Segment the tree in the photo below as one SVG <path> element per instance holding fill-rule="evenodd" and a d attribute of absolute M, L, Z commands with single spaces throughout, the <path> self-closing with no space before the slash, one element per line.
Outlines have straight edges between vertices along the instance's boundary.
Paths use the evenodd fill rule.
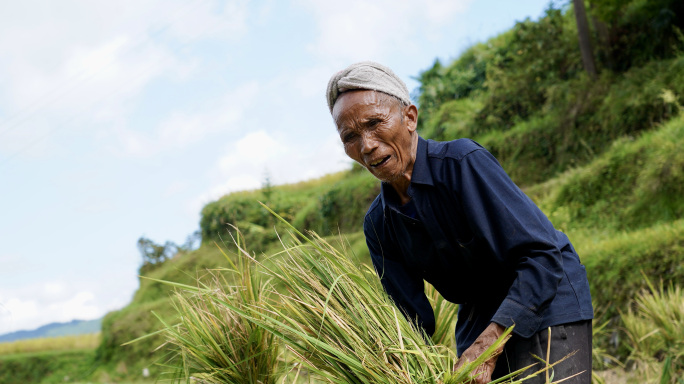
<path fill-rule="evenodd" d="M 264 172 L 264 179 L 262 183 L 261 191 L 264 197 L 264 202 L 267 204 L 271 203 L 271 199 L 273 194 L 274 188 L 273 184 L 272 183 L 269 171 L 266 169 Z"/>
<path fill-rule="evenodd" d="M 597 75 L 594 59 L 590 36 L 589 26 L 585 9 L 584 0 L 573 0 L 573 6 L 577 25 L 579 45 L 584 68 L 591 78 L 595 79 Z"/>
<path fill-rule="evenodd" d="M 142 237 L 137 240 L 137 245 L 143 260 L 143 266 L 157 265 L 160 264 L 174 256 L 177 252 L 179 247 L 171 241 L 167 241 L 164 245 L 158 244 L 147 238 Z"/>
<path fill-rule="evenodd" d="M 200 229 L 196 231 L 189 235 L 188 235 L 184 244 L 177 248 L 182 251 L 187 252 L 192 251 L 196 249 L 201 245 L 202 237 Z"/>

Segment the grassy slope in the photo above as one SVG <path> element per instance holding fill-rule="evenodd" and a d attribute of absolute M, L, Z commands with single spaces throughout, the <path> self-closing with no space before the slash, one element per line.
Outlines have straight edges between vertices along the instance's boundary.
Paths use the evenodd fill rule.
<path fill-rule="evenodd" d="M 71 382 L 88 378 L 96 366 L 94 359 L 95 355 L 94 351 L 100 341 L 100 334 L 96 333 L 79 335 L 30 339 L 10 342 L 0 343 L 0 383 L 30 383 L 34 382 L 55 383 Z"/>
<path fill-rule="evenodd" d="M 437 65 L 422 75 L 421 104 L 421 134 L 425 137 L 445 140 L 470 136 L 485 145 L 497 156 L 507 171 L 536 200 L 557 226 L 569 234 L 587 267 L 598 314 L 611 321 L 612 330 L 620 327 L 618 313 L 627 309 L 635 293 L 644 287 L 640 272 L 683 285 L 684 235 L 683 208 L 684 124 L 678 116 L 684 90 L 684 56 L 671 55 L 663 59 L 636 59 L 626 72 L 605 69 L 596 81 L 589 80 L 582 72 L 575 50 L 571 18 L 561 13 L 552 13 L 538 23 L 526 22 L 484 44 L 474 47 L 448 66 Z M 363 171 L 354 170 L 299 184 L 229 195 L 207 205 L 202 212 L 203 245 L 199 250 L 179 256 L 150 272 L 148 276 L 189 283 L 206 268 L 224 264 L 212 241 L 220 232 L 225 240 L 230 239 L 227 223 L 236 223 L 246 235 L 249 249 L 269 254 L 276 239 L 272 218 L 254 202 L 263 200 L 297 226 L 326 234 L 345 232 L 361 261 L 368 257 L 360 231 L 362 214 L 379 189 L 377 183 Z M 102 371 L 116 377 L 131 376 L 164 354 L 152 352 L 162 341 L 152 338 L 123 348 L 118 345 L 160 327 L 151 310 L 167 318 L 173 317 L 167 288 L 145 279 L 130 306 L 108 315 L 103 322 L 103 341 L 97 352 Z"/>
<path fill-rule="evenodd" d="M 89 378 L 97 367 L 95 360 L 95 348 L 99 340 L 99 334 L 25 340 L 0 344 L 0 383 L 58 383 L 79 381 Z"/>
<path fill-rule="evenodd" d="M 0 343 L 0 356 L 16 354 L 51 351 L 78 350 L 94 349 L 100 344 L 100 333 L 87 334 L 42 338 L 30 339 L 7 342 Z"/>
<path fill-rule="evenodd" d="M 584 167 L 571 170 L 545 184 L 532 188 L 527 192 L 535 196 L 556 226 L 568 232 L 578 249 L 589 274 L 593 297 L 598 306 L 597 314 L 613 318 L 618 315 L 618 311 L 624 311 L 637 292 L 646 288 L 641 272 L 654 281 L 663 280 L 684 285 L 684 187 L 684 122 L 681 116 L 652 131 L 647 132 L 637 138 L 617 140 L 606 152 Z"/>
<path fill-rule="evenodd" d="M 50 351 L 0 356 L 0 383 L 62 383 L 77 380 L 82 380 L 90 376 L 95 366 L 92 350 L 72 350 L 68 351 Z"/>

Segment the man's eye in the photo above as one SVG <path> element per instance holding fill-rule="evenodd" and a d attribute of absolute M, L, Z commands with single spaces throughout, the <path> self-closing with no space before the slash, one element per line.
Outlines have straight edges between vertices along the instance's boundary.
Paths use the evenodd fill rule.
<path fill-rule="evenodd" d="M 353 141 L 357 136 L 355 133 L 350 133 L 345 135 L 344 134 L 343 141 L 346 143 Z"/>
<path fill-rule="evenodd" d="M 382 122 L 382 120 L 378 119 L 372 119 L 368 121 L 368 125 L 371 127 L 375 127 L 376 126 Z"/>

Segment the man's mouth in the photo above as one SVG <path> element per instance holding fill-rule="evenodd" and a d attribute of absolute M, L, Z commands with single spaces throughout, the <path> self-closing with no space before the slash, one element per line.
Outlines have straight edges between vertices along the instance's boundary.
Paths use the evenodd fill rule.
<path fill-rule="evenodd" d="M 391 156 L 389 154 L 388 156 L 378 159 L 368 164 L 372 167 L 377 167 L 382 165 L 388 161 Z"/>

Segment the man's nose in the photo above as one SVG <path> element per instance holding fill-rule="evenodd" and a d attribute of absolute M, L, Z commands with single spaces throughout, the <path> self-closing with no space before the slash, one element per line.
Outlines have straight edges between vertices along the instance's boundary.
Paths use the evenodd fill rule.
<path fill-rule="evenodd" d="M 367 154 L 373 151 L 378 145 L 378 143 L 376 139 L 372 134 L 368 133 L 367 133 L 362 136 L 362 140 L 361 147 L 362 153 Z"/>

